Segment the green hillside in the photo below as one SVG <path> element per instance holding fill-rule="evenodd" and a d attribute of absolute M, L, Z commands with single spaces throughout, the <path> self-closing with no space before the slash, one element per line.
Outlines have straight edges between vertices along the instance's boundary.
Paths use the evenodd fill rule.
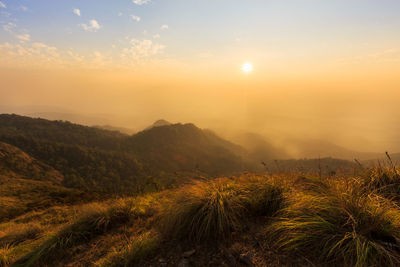
<path fill-rule="evenodd" d="M 62 174 L 53 168 L 30 156 L 21 150 L 11 145 L 0 142 L 0 222 L 10 219 L 30 211 L 41 210 L 57 205 L 61 205 L 88 202 L 94 199 L 96 195 L 79 190 L 66 188 L 61 184 L 64 178 Z"/>
<path fill-rule="evenodd" d="M 111 131 L 59 121 L 51 121 L 20 116 L 3 114 L 0 118 L 0 141 L 16 146 L 35 158 L 59 171 L 64 177 L 62 184 L 71 187 L 102 191 L 112 193 L 139 193 L 157 190 L 175 184 L 181 173 L 190 173 L 205 176 L 211 176 L 231 174 L 245 169 L 243 161 L 244 150 L 208 131 L 202 130 L 191 124 L 178 124 L 153 127 L 132 136 L 125 135 L 115 131 Z"/>

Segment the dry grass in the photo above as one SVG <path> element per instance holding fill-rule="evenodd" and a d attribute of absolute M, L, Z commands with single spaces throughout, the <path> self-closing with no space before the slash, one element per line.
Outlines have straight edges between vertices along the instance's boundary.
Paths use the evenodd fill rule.
<path fill-rule="evenodd" d="M 323 264 L 353 266 L 395 266 L 400 264 L 399 244 L 400 236 L 400 210 L 388 200 L 372 193 L 366 193 L 362 186 L 363 182 L 358 180 L 342 180 L 330 180 L 323 183 L 310 180 L 307 189 L 295 190 L 287 195 L 286 206 L 280 213 L 280 218 L 269 226 L 267 232 L 269 240 L 284 251 L 302 253 L 302 255 L 309 255 L 310 259 L 316 258 Z"/>
<path fill-rule="evenodd" d="M 68 264 L 93 263 L 97 266 L 132 266 L 144 264 L 159 253 L 165 252 L 166 245 L 178 246 L 192 243 L 214 242 L 223 245 L 243 234 L 250 233 L 249 229 L 256 224 L 263 224 L 265 247 L 276 246 L 286 257 L 307 258 L 312 264 L 327 266 L 400 266 L 400 209 L 397 205 L 398 201 L 393 196 L 395 186 L 400 180 L 394 167 L 367 170 L 358 178 L 344 178 L 302 177 L 295 179 L 284 176 L 246 176 L 194 182 L 177 189 L 135 198 L 128 198 L 76 207 L 53 208 L 38 212 L 32 212 L 0 226 L 0 259 L 3 265 L 11 263 L 15 266 L 52 265 L 58 260 L 68 260 Z M 74 218 L 75 213 L 80 214 Z"/>
<path fill-rule="evenodd" d="M 44 228 L 40 225 L 35 223 L 31 223 L 27 224 L 14 224 L 5 231 L 0 234 L 0 246 L 9 244 L 10 245 L 17 245 L 28 240 L 32 240 L 38 238 L 41 233 L 42 233 L 43 229 Z"/>
<path fill-rule="evenodd" d="M 160 243 L 160 238 L 158 232 L 150 231 L 135 237 L 121 250 L 112 252 L 96 264 L 98 266 L 109 267 L 130 266 L 134 266 L 140 262 L 144 258 L 150 255 L 159 247 Z"/>
<path fill-rule="evenodd" d="M 196 242 L 208 241 L 212 240 L 221 241 L 228 239 L 232 231 L 241 231 L 245 227 L 245 223 L 248 217 L 252 215 L 271 215 L 278 208 L 281 201 L 281 196 L 282 190 L 279 185 L 266 178 L 243 177 L 239 178 L 222 178 L 206 182 L 194 182 L 194 184 L 185 186 L 181 188 L 172 195 L 169 202 L 165 203 L 162 213 L 161 230 L 163 234 L 169 237 L 180 239 L 189 239 Z"/>
<path fill-rule="evenodd" d="M 99 235 L 101 235 L 114 228 L 122 226 L 127 224 L 131 221 L 139 216 L 148 216 L 151 211 L 144 207 L 136 205 L 136 202 L 132 199 L 121 200 L 116 201 L 112 204 L 108 205 L 98 203 L 86 207 L 86 210 L 82 212 L 83 215 L 71 223 L 67 225 L 58 232 L 52 236 L 45 242 L 26 256 L 18 260 L 17 264 L 28 266 L 35 264 L 42 261 L 50 261 L 56 257 L 62 257 L 65 250 L 82 243 L 82 242 L 86 242 Z"/>
<path fill-rule="evenodd" d="M 11 258 L 10 254 L 12 249 L 9 245 L 4 245 L 6 246 L 0 247 L 0 267 L 6 267 L 10 265 L 11 263 Z"/>
<path fill-rule="evenodd" d="M 393 166 L 389 165 L 384 165 L 380 164 L 374 167 L 367 170 L 364 176 L 365 184 L 368 190 L 373 191 L 385 197 L 398 201 L 400 200 L 400 175 L 397 169 Z"/>

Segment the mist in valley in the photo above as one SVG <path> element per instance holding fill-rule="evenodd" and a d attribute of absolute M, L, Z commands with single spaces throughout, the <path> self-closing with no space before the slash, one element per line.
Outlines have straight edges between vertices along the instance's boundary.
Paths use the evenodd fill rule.
<path fill-rule="evenodd" d="M 194 123 L 199 127 L 213 130 L 219 135 L 249 148 L 253 146 L 246 136 L 256 135 L 252 142 L 266 142 L 273 148 L 281 151 L 279 156 L 297 158 L 327 156 L 347 158 L 361 157 L 367 158 L 386 151 L 396 152 L 400 150 L 400 142 L 398 138 L 400 111 L 397 107 L 400 96 L 387 82 L 367 84 L 361 81 L 357 88 L 346 82 L 338 83 L 320 76 L 317 82 L 304 81 L 302 77 L 290 81 L 269 82 L 277 78 L 259 70 L 247 76 L 236 77 L 234 81 L 228 82 L 223 78 L 204 81 L 193 75 L 174 73 L 182 76 L 184 81 L 143 80 L 136 72 L 99 71 L 82 74 L 70 71 L 48 71 L 44 72 L 24 71 L 0 71 L 3 88 L 12 88 L 3 92 L 0 101 L 0 113 L 13 113 L 56 120 L 67 120 L 75 123 L 93 126 L 111 126 L 129 134 L 135 133 L 144 129 L 158 119 L 163 119 L 175 123 Z"/>

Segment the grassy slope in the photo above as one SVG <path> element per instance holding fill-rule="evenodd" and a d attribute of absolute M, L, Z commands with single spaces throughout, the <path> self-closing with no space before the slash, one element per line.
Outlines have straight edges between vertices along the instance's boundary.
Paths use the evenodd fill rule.
<path fill-rule="evenodd" d="M 400 184 L 400 177 L 395 168 L 365 170 L 359 177 L 334 177 L 320 178 L 291 176 L 244 176 L 218 179 L 206 182 L 195 182 L 174 190 L 170 190 L 135 198 L 129 198 L 80 206 L 61 206 L 38 212 L 31 212 L 0 225 L 0 260 L 19 266 L 156 266 L 165 261 L 171 266 L 177 266 L 184 258 L 185 252 L 195 249 L 194 254 L 186 257 L 195 266 L 221 266 L 244 265 L 248 259 L 256 266 L 307 266 L 311 265 L 348 266 L 398 266 L 400 259 L 399 243 L 400 237 L 400 212 L 397 199 L 392 197 Z"/>
<path fill-rule="evenodd" d="M 52 206 L 79 203 L 93 199 L 93 196 L 78 190 L 66 188 L 61 185 L 63 177 L 60 173 L 51 167 L 39 161 L 17 148 L 8 144 L 0 142 L 0 222 L 16 217 L 29 211 L 46 209 Z"/>

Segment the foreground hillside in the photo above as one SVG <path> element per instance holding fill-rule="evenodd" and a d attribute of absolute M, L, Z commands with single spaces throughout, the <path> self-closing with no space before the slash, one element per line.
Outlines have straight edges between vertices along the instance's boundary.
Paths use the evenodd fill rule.
<path fill-rule="evenodd" d="M 394 164 L 384 168 L 365 169 L 355 176 L 337 177 L 289 176 L 285 175 L 263 176 L 248 175 L 237 177 L 221 178 L 209 181 L 196 181 L 176 189 L 153 193 L 134 198 L 130 197 L 81 205 L 62 205 L 39 211 L 30 212 L 0 225 L 0 266 L 223 266 L 398 266 L 400 262 L 400 215 L 399 200 L 400 176 Z"/>

